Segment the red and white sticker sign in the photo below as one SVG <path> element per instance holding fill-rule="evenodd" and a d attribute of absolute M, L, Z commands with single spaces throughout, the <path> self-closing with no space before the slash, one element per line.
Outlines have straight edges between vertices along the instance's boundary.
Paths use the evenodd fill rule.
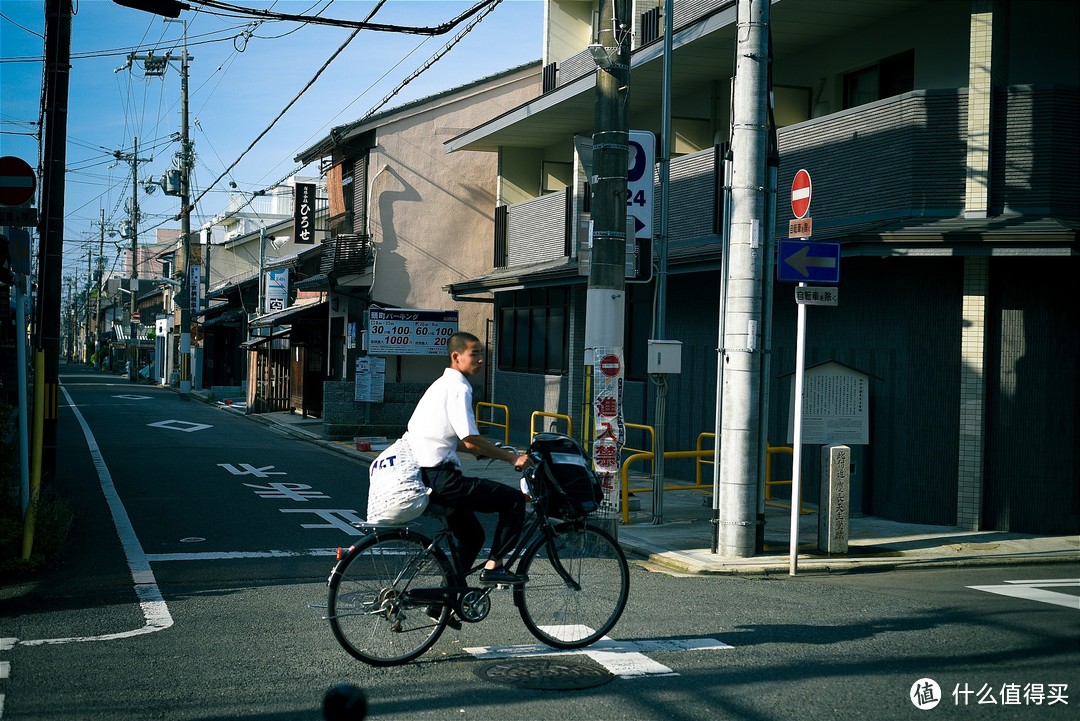
<path fill-rule="evenodd" d="M 621 370 L 621 364 L 618 356 L 614 354 L 607 354 L 601 358 L 598 365 L 601 373 L 608 377 L 615 377 L 619 375 Z"/>
<path fill-rule="evenodd" d="M 800 169 L 796 174 L 791 187 L 791 205 L 792 211 L 796 218 L 802 219 L 807 215 L 810 206 L 812 191 L 811 179 L 809 173 L 804 169 Z"/>

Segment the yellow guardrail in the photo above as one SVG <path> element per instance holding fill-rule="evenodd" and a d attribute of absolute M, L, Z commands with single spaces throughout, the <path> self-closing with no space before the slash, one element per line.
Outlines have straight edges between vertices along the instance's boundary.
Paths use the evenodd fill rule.
<path fill-rule="evenodd" d="M 715 441 L 716 434 L 711 432 L 703 432 L 698 435 L 696 442 L 696 450 L 700 452 L 708 450 L 710 455 L 699 457 L 695 464 L 695 480 L 698 487 L 702 486 L 702 466 L 709 465 L 715 466 L 715 442 L 712 448 L 705 449 L 703 442 L 707 439 L 711 439 Z"/>
<path fill-rule="evenodd" d="M 571 416 L 564 414 L 553 413 L 538 411 L 534 411 L 531 416 L 530 421 L 530 440 L 536 436 L 538 432 L 536 429 L 536 418 L 550 418 L 565 421 L 567 428 L 565 434 L 572 437 L 573 435 L 573 428 Z M 540 432 L 544 432 L 542 428 Z"/>
<path fill-rule="evenodd" d="M 625 428 L 640 431 L 644 434 L 641 436 L 647 440 L 646 447 L 641 448 L 637 448 L 633 446 L 628 442 L 623 445 L 622 450 L 625 453 L 644 453 L 650 456 L 649 460 L 652 461 L 655 450 L 655 429 L 651 426 L 626 422 L 624 424 Z M 651 475 L 652 471 L 651 463 L 648 471 Z"/>
<path fill-rule="evenodd" d="M 665 459 L 696 458 L 696 475 L 694 484 L 665 484 L 662 490 L 712 490 L 711 482 L 707 485 L 702 482 L 702 465 L 714 465 L 715 449 L 703 447 L 703 441 L 709 438 L 715 438 L 715 433 L 703 433 L 698 436 L 696 449 L 691 451 L 672 451 L 663 453 Z M 634 453 L 625 459 L 621 468 L 622 511 L 623 523 L 629 525 L 629 496 L 633 494 L 653 492 L 653 487 L 629 488 L 629 470 L 631 465 L 638 461 L 654 461 L 655 456 L 654 452 L 643 451 Z M 792 484 L 792 480 L 772 480 L 772 456 L 778 454 L 792 455 L 793 449 L 789 447 L 777 447 L 767 446 L 766 463 L 766 500 L 771 499 L 771 486 L 776 485 Z M 803 506 L 800 501 L 800 514 Z"/>
<path fill-rule="evenodd" d="M 475 404 L 474 414 L 477 425 L 488 425 L 502 428 L 504 432 L 504 444 L 509 444 L 509 408 L 505 405 L 490 403 L 481 401 Z M 483 420 L 481 417 L 481 408 L 489 408 L 492 412 L 490 415 L 493 419 L 495 410 L 501 410 L 503 414 L 503 422 L 499 423 L 493 420 Z"/>
<path fill-rule="evenodd" d="M 767 446 L 765 481 L 765 496 L 766 500 L 771 500 L 772 496 L 772 486 L 777 485 L 792 485 L 792 479 L 782 480 L 774 480 L 772 474 L 772 463 L 773 455 L 779 454 L 793 456 L 793 448 L 786 446 L 779 447 Z"/>

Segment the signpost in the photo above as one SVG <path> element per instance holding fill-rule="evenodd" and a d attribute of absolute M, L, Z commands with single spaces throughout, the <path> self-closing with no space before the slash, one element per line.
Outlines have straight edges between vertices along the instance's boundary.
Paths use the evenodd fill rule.
<path fill-rule="evenodd" d="M 20 158 L 13 156 L 2 156 L 0 160 L 0 205 L 17 206 L 27 202 L 33 197 L 36 187 L 36 178 L 30 165 Z"/>
<path fill-rule="evenodd" d="M 814 242 L 803 240 L 779 239 L 778 246 L 777 279 L 782 282 L 797 282 L 835 284 L 839 282 L 840 258 L 840 247 L 839 243 L 823 242 Z"/>
<path fill-rule="evenodd" d="M 812 193 L 812 183 L 809 173 L 804 169 L 800 169 L 796 174 L 791 187 L 791 205 L 792 211 L 796 218 L 801 219 L 805 218 L 809 210 Z"/>
<path fill-rule="evenodd" d="M 777 279 L 782 282 L 796 282 L 797 318 L 796 364 L 793 397 L 793 442 L 790 553 L 789 575 L 796 575 L 801 481 L 805 360 L 806 305 L 838 306 L 838 288 L 808 288 L 808 282 L 833 286 L 839 282 L 840 258 L 840 247 L 838 243 L 809 242 L 812 231 L 812 218 L 808 217 L 812 194 L 812 181 L 808 171 L 800 168 L 794 177 L 791 188 L 791 210 L 796 219 L 789 221 L 789 233 L 797 239 L 783 239 L 778 241 Z"/>

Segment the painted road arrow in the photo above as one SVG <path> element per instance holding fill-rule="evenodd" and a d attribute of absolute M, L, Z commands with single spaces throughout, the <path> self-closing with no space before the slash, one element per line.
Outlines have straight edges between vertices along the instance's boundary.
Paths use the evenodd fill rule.
<path fill-rule="evenodd" d="M 781 281 L 836 284 L 839 280 L 840 256 L 840 244 L 830 243 L 781 239 L 778 244 L 777 278 Z"/>

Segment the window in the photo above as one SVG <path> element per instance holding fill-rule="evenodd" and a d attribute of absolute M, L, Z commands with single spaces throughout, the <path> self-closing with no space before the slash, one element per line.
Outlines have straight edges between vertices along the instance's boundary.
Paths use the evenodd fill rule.
<path fill-rule="evenodd" d="M 844 75 L 843 80 L 843 108 L 848 108 L 904 93 L 914 89 L 914 50 L 910 50 L 885 59 L 873 65 Z"/>
<path fill-rule="evenodd" d="M 565 374 L 568 370 L 568 329 L 569 297 L 566 288 L 537 288 L 500 294 L 498 337 L 498 369 L 504 371 L 552 374 Z"/>

